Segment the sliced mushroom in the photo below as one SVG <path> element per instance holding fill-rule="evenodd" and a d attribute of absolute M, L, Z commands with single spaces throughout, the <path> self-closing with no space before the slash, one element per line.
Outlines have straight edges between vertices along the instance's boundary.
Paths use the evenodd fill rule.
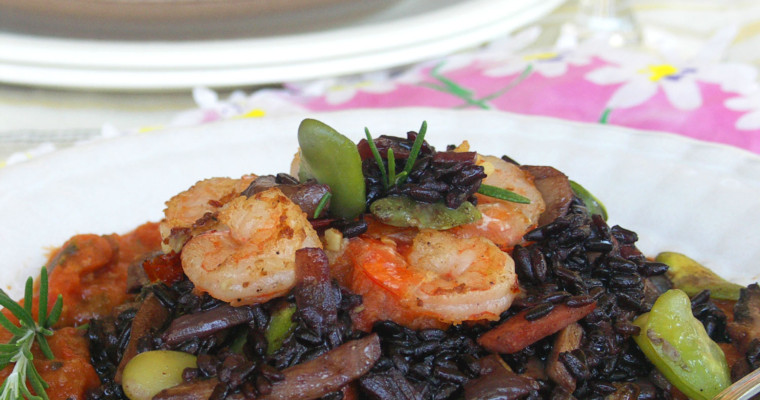
<path fill-rule="evenodd" d="M 333 346 L 338 346 L 340 338 L 335 329 L 337 325 L 337 312 L 340 302 L 339 293 L 334 289 L 330 280 L 328 260 L 327 256 L 323 250 L 318 248 L 306 248 L 297 250 L 295 256 L 296 284 L 294 291 L 298 313 L 307 327 L 320 336 L 329 335 L 328 339 Z"/>
<path fill-rule="evenodd" d="M 276 182 L 276 178 L 271 175 L 257 177 L 241 194 L 249 197 L 259 192 L 275 187 L 281 190 L 283 194 L 300 207 L 307 214 L 309 218 L 313 218 L 319 204 L 324 196 L 331 191 L 328 185 L 318 184 L 314 181 L 297 184 L 281 184 Z M 326 210 L 329 206 L 329 202 L 325 207 Z"/>
<path fill-rule="evenodd" d="M 375 333 L 360 339 L 347 342 L 336 348 L 314 359 L 291 367 L 281 371 L 283 379 L 272 383 L 271 392 L 256 398 L 260 400 L 294 400 L 298 399 L 307 400 L 319 398 L 329 393 L 335 392 L 369 371 L 379 359 L 381 352 L 379 338 Z M 155 396 L 152 400 L 207 400 L 220 382 L 215 376 L 214 378 L 192 381 L 164 390 Z"/>
<path fill-rule="evenodd" d="M 740 352 L 747 353 L 753 340 L 760 340 L 760 287 L 757 283 L 753 283 L 746 288 L 741 289 L 740 293 L 740 297 L 734 308 L 734 321 L 727 324 L 727 331 L 733 342 L 737 344 Z"/>
<path fill-rule="evenodd" d="M 169 317 L 170 313 L 155 296 L 153 293 L 149 293 L 145 298 L 136 314 L 132 323 L 129 341 L 124 352 L 114 377 L 114 382 L 121 383 L 122 374 L 126 365 L 132 358 L 138 354 L 137 344 L 140 338 L 150 333 L 151 330 L 157 330 L 161 328 Z"/>
<path fill-rule="evenodd" d="M 254 306 L 248 306 L 234 307 L 229 305 L 225 305 L 204 312 L 193 314 L 187 314 L 173 320 L 168 329 L 164 332 L 163 337 L 164 342 L 171 346 L 177 345 L 195 337 L 204 337 L 209 336 L 219 331 L 238 325 L 252 321 L 255 317 L 255 313 Z"/>
<path fill-rule="evenodd" d="M 467 400 L 487 400 L 492 399 L 515 400 L 523 398 L 533 392 L 538 391 L 540 387 L 536 380 L 525 376 L 516 374 L 504 368 L 496 368 L 491 372 L 470 381 L 464 385 L 464 398 Z"/>
<path fill-rule="evenodd" d="M 551 353 L 547 361 L 546 372 L 552 381 L 566 389 L 570 393 L 574 392 L 576 385 L 576 380 L 559 359 L 560 353 L 571 351 L 579 348 L 583 337 L 583 328 L 577 323 L 572 323 L 561 330 L 555 338 Z"/>
<path fill-rule="evenodd" d="M 363 338 L 347 342 L 332 350 L 312 360 L 293 366 L 282 371 L 285 379 L 273 383 L 271 393 L 260 397 L 259 400 L 316 399 L 337 390 L 368 372 L 377 361 L 381 354 L 379 338 L 375 333 Z"/>
<path fill-rule="evenodd" d="M 567 176 L 560 171 L 552 167 L 546 166 L 535 166 L 525 165 L 519 167 L 534 176 L 534 184 L 541 194 L 546 205 L 546 209 L 539 219 L 539 225 L 544 225 L 567 213 L 571 201 L 574 195 Z"/>

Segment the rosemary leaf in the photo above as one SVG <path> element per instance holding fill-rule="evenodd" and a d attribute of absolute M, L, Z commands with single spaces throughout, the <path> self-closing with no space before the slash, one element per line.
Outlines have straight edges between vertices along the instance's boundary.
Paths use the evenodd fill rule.
<path fill-rule="evenodd" d="M 413 168 L 422 146 L 426 132 L 427 128 L 427 122 L 423 121 L 419 132 L 414 142 L 408 158 L 403 171 L 406 174 L 402 181 L 397 183 L 403 183 Z"/>
<path fill-rule="evenodd" d="M 0 344 L 0 354 L 8 352 L 14 352 L 17 348 L 18 347 L 14 344 Z"/>
<path fill-rule="evenodd" d="M 32 315 L 33 291 L 33 278 L 29 277 L 26 282 L 25 288 L 24 301 L 24 308 L 29 315 Z"/>
<path fill-rule="evenodd" d="M 388 178 L 389 186 L 395 184 L 396 180 L 396 175 L 395 168 L 396 170 L 395 161 L 395 156 L 392 148 L 389 148 L 387 152 L 388 168 Z"/>
<path fill-rule="evenodd" d="M 46 321 L 45 327 L 50 327 L 54 325 L 57 321 L 62 313 L 63 299 L 61 294 L 59 294 L 49 315 Z"/>
<path fill-rule="evenodd" d="M 323 195 L 314 212 L 314 214 L 313 218 L 315 219 L 319 218 L 319 217 L 323 210 L 326 206 L 332 195 L 329 191 Z"/>
<path fill-rule="evenodd" d="M 365 126 L 365 133 L 368 143 L 368 144 L 377 164 L 381 174 L 383 184 L 385 189 L 389 188 L 389 183 L 387 175 L 385 170 L 385 166 L 382 160 L 382 158 L 374 142 L 368 129 Z"/>
<path fill-rule="evenodd" d="M 40 281 L 39 297 L 38 312 L 38 321 L 39 325 L 46 326 L 46 321 L 47 315 L 49 282 L 48 281 L 48 273 L 47 268 L 43 266 L 41 270 Z"/>
<path fill-rule="evenodd" d="M 46 390 L 49 386 L 42 378 L 34 367 L 32 363 L 30 362 L 27 369 L 27 376 L 30 383 L 35 392 L 40 395 L 35 397 L 42 400 L 48 400 L 48 396 L 46 394 Z"/>
<path fill-rule="evenodd" d="M 43 355 L 49 359 L 53 359 L 54 355 L 45 336 L 40 334 L 37 335 L 37 340 L 41 351 L 42 351 Z"/>
<path fill-rule="evenodd" d="M 0 312 L 0 324 L 12 334 L 15 336 L 21 336 L 27 331 L 24 329 L 19 327 L 14 324 L 4 315 Z"/>
<path fill-rule="evenodd" d="M 494 186 L 483 184 L 482 183 L 477 192 L 483 195 L 511 202 L 525 204 L 529 204 L 530 200 L 523 196 L 508 190 Z"/>
<path fill-rule="evenodd" d="M 33 327 L 35 324 L 30 313 L 27 312 L 24 308 L 14 301 L 0 288 L 0 305 L 1 305 L 10 311 L 13 315 L 17 317 L 22 324 L 27 327 Z"/>

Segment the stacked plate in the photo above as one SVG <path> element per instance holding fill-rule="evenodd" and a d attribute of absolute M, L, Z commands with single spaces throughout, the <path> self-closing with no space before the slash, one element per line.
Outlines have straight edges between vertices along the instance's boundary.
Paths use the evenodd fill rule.
<path fill-rule="evenodd" d="M 561 4 L 562 0 L 397 0 L 392 1 L 310 0 L 275 1 L 271 0 L 0 0 L 0 82 L 70 88 L 136 90 L 182 89 L 197 86 L 227 87 L 299 80 L 387 68 L 446 54 L 482 43 L 535 21 Z"/>

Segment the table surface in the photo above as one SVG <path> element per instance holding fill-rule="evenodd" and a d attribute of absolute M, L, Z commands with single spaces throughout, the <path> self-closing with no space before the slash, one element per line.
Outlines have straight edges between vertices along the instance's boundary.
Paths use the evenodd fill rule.
<path fill-rule="evenodd" d="M 231 118 L 264 118 L 275 115 L 349 109 L 424 106 L 453 109 L 478 108 L 669 132 L 717 143 L 723 143 L 760 153 L 760 87 L 757 74 L 760 63 L 760 3 L 752 1 L 723 2 L 711 0 L 697 3 L 674 1 L 635 0 L 631 2 L 630 15 L 637 22 L 639 41 L 618 47 L 613 39 L 587 36 L 577 23 L 578 9 L 571 2 L 529 27 L 476 48 L 406 66 L 358 75 L 331 77 L 304 82 L 290 82 L 264 87 L 243 87 L 232 90 L 195 89 L 191 91 L 159 93 L 114 93 L 58 90 L 0 85 L 0 168 L 94 138 L 117 136 L 176 126 L 196 125 Z"/>

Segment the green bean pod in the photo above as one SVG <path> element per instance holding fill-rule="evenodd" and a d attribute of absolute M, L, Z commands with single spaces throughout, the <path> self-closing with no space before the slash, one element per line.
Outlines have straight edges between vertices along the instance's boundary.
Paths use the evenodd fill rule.
<path fill-rule="evenodd" d="M 641 328 L 640 333 L 634 336 L 635 341 L 647 357 L 655 366 L 673 385 L 690 398 L 696 400 L 710 400 L 731 383 L 729 370 L 725 356 L 720 347 L 708 336 L 702 323 L 693 316 L 689 297 L 682 290 L 672 289 L 661 295 L 655 302 L 650 312 L 641 315 L 632 323 Z"/>
<path fill-rule="evenodd" d="M 609 218 L 605 207 L 603 203 L 597 199 L 594 195 L 581 185 L 574 181 L 570 180 L 569 182 L 572 190 L 584 203 L 590 215 L 596 214 L 600 214 L 605 221 Z"/>
<path fill-rule="evenodd" d="M 712 298 L 728 300 L 738 300 L 742 286 L 728 281 L 724 279 L 714 272 L 696 261 L 682 254 L 673 252 L 663 252 L 657 255 L 655 261 L 666 264 L 670 267 L 666 273 L 668 277 L 672 282 L 675 288 L 683 290 L 688 296 L 693 296 L 702 291 L 708 289 Z"/>
<path fill-rule="evenodd" d="M 366 192 L 361 159 L 355 143 L 329 126 L 319 121 L 312 119 L 306 119 L 301 122 L 298 131 L 298 137 L 301 158 L 298 175 L 300 180 L 314 178 L 320 183 L 330 186 L 332 193 L 331 203 L 329 212 L 332 216 L 348 219 L 353 219 L 365 211 Z"/>
<path fill-rule="evenodd" d="M 291 304 L 286 307 L 281 308 L 272 314 L 269 324 L 265 332 L 265 337 L 267 341 L 267 354 L 271 355 L 281 348 L 283 343 L 290 335 L 295 328 L 295 325 L 292 321 L 292 317 L 296 310 L 295 304 Z"/>
<path fill-rule="evenodd" d="M 477 208 L 471 203 L 466 201 L 457 209 L 450 209 L 443 203 L 425 203 L 416 201 L 406 196 L 390 196 L 374 201 L 370 207 L 371 213 L 381 222 L 388 225 L 400 227 L 413 227 L 443 230 L 470 223 L 480 219 L 481 215 Z"/>

